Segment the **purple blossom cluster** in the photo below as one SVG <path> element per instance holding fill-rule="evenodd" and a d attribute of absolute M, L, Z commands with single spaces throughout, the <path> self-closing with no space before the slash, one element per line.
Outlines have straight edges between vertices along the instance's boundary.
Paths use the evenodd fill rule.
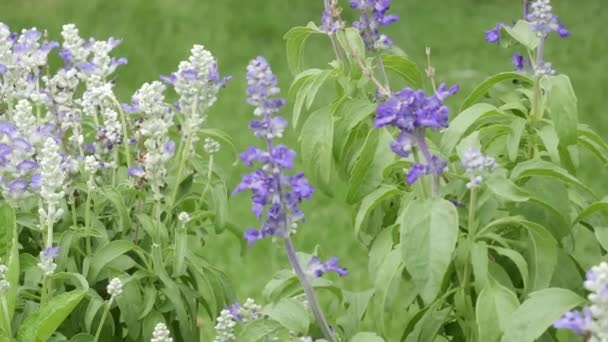
<path fill-rule="evenodd" d="M 286 126 L 286 120 L 279 116 L 272 116 L 285 104 L 285 100 L 274 97 L 280 93 L 277 80 L 267 61 L 262 57 L 257 57 L 247 66 L 248 103 L 255 106 L 254 114 L 261 119 L 251 121 L 250 128 L 256 136 L 262 138 L 266 143 L 266 150 L 250 147 L 240 155 L 240 159 L 248 166 L 253 166 L 255 162 L 261 166 L 252 173 L 244 175 L 241 182 L 233 192 L 237 193 L 247 190 L 252 190 L 252 210 L 260 220 L 265 215 L 261 229 L 249 229 L 243 234 L 250 246 L 256 241 L 270 236 L 277 237 L 287 237 L 296 227 L 298 222 L 304 220 L 304 215 L 298 207 L 301 201 L 310 199 L 315 190 L 301 172 L 291 176 L 286 175 L 285 171 L 292 169 L 296 153 L 284 145 L 275 145 L 273 139 L 281 136 Z"/>
<path fill-rule="evenodd" d="M 441 84 L 434 95 L 428 96 L 424 91 L 406 88 L 394 94 L 378 106 L 376 112 L 375 127 L 394 126 L 400 130 L 397 139 L 391 143 L 391 150 L 401 157 L 408 158 L 416 145 L 426 158 L 426 164 L 415 163 L 409 170 L 406 179 L 408 183 L 412 184 L 423 175 L 430 174 L 441 174 L 448 163 L 430 154 L 425 138 L 425 132 L 426 128 L 439 129 L 448 127 L 449 109 L 442 103 L 447 97 L 455 94 L 460 88 L 456 85 L 448 89 L 445 84 Z"/>
<path fill-rule="evenodd" d="M 325 7 L 322 16 L 320 29 L 326 32 L 330 35 L 337 33 L 335 32 L 344 28 L 344 22 L 340 18 L 341 9 L 339 7 L 336 0 L 324 0 Z"/>
<path fill-rule="evenodd" d="M 388 36 L 380 33 L 380 28 L 391 24 L 399 20 L 399 16 L 392 14 L 387 14 L 390 7 L 390 0 L 350 0 L 350 7 L 361 12 L 359 20 L 352 25 L 359 30 L 368 50 L 375 51 L 390 48 L 393 44 L 392 39 Z"/>
<path fill-rule="evenodd" d="M 35 149 L 20 133 L 15 125 L 10 122 L 0 122 L 0 185 L 5 196 L 12 198 L 20 198 L 29 190 L 36 191 L 40 188 L 41 178 L 38 168 L 38 164 L 35 157 Z"/>

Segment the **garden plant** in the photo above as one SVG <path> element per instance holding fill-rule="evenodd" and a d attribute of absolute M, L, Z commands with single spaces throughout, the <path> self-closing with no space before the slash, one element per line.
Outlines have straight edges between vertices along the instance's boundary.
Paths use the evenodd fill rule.
<path fill-rule="evenodd" d="M 579 122 L 577 100 L 570 78 L 552 65 L 546 47 L 569 37 L 567 13 L 558 18 L 550 0 L 522 0 L 520 18 L 506 18 L 485 32 L 486 49 L 507 48 L 513 59 L 504 63 L 506 69 L 482 81 L 456 105 L 445 104 L 461 87 L 441 82 L 443 72 L 433 66 L 433 50 L 415 51 L 399 45 L 383 32 L 385 26 L 399 25 L 399 17 L 391 12 L 389 0 L 325 0 L 320 22 L 293 28 L 285 34 L 287 62 L 294 78 L 284 93 L 267 57 L 251 55 L 246 68 L 246 90 L 238 100 L 250 105 L 249 131 L 259 142 L 254 146 L 236 146 L 231 135 L 207 123 L 212 108 L 232 79 L 220 73 L 222 65 L 206 47 L 196 44 L 175 69 L 144 84 L 127 100 L 114 93 L 121 71 L 132 62 L 113 53 L 122 40 L 83 38 L 75 24 L 64 24 L 59 43 L 35 28 L 19 30 L 0 24 L 0 342 L 74 341 L 355 342 L 495 342 L 608 342 L 608 198 L 578 175 L 588 158 L 608 164 L 608 143 L 590 127 Z M 238 287 L 248 279 L 233 279 L 206 257 L 205 248 L 219 234 L 235 234 L 243 243 L 243 259 L 255 248 L 272 248 L 288 268 L 276 271 L 254 298 L 237 298 Z M 351 232 L 367 253 L 367 265 L 356 265 L 346 256 L 330 252 L 337 241 L 320 241 L 314 250 L 297 249 L 300 231 L 330 229 L 309 224 L 306 218 L 316 215 L 301 209 L 319 195 L 343 201 L 353 208 Z M 234 225 L 228 199 L 251 195 L 251 225 L 244 227 Z M 235 156 L 250 169 L 236 185 L 228 180 L 218 154 Z M 310 68 L 306 43 L 313 40 L 331 50 L 334 58 Z M 353 291 L 340 281 L 367 267 L 372 287 Z M 290 132 L 297 135 L 298 146 L 286 146 Z M 418 66 L 410 56 L 422 54 L 427 63 Z M 357 13 L 355 22 L 346 22 L 344 11 Z M 345 184 L 345 194 L 336 193 L 336 183 Z"/>

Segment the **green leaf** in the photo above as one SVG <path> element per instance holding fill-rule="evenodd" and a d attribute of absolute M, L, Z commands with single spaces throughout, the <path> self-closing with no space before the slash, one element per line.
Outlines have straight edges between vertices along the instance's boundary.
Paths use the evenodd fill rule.
<path fill-rule="evenodd" d="M 278 322 L 283 326 L 289 330 L 301 334 L 305 334 L 308 330 L 310 323 L 310 318 L 308 312 L 301 303 L 294 299 L 286 298 L 276 304 L 267 306 L 263 310 L 263 314 Z"/>
<path fill-rule="evenodd" d="M 280 328 L 280 324 L 271 320 L 261 319 L 252 321 L 246 324 L 238 336 L 237 341 L 257 342 L 264 338 L 272 335 Z"/>
<path fill-rule="evenodd" d="M 129 215 L 129 211 L 124 201 L 124 196 L 116 189 L 112 187 L 104 187 L 99 193 L 105 198 L 111 202 L 115 210 L 119 220 L 118 221 L 122 232 L 127 232 L 130 230 L 131 220 Z"/>
<path fill-rule="evenodd" d="M 488 256 L 488 246 L 483 242 L 475 242 L 471 249 L 471 262 L 473 271 L 476 290 L 479 292 L 484 288 L 488 274 L 488 265 L 489 261 Z"/>
<path fill-rule="evenodd" d="M 512 291 L 496 282 L 492 277 L 489 277 L 486 285 L 477 298 L 476 309 L 476 320 L 478 332 L 478 340 L 486 342 L 495 342 L 499 340 L 507 325 L 513 312 L 519 307 L 519 302 L 516 295 Z"/>
<path fill-rule="evenodd" d="M 384 184 L 366 196 L 362 199 L 361 204 L 355 218 L 355 222 L 354 226 L 355 234 L 358 238 L 362 226 L 365 220 L 368 216 L 372 210 L 388 198 L 395 196 L 401 193 L 399 189 L 393 186 Z"/>
<path fill-rule="evenodd" d="M 458 213 L 454 205 L 449 201 L 439 198 L 420 200 L 410 204 L 402 216 L 401 227 L 401 240 L 402 256 L 408 271 L 412 277 L 413 281 L 425 303 L 431 303 L 440 292 L 444 277 L 452 260 L 452 255 L 456 245 L 459 227 Z"/>
<path fill-rule="evenodd" d="M 530 198 L 527 192 L 522 188 L 518 186 L 509 179 L 499 176 L 491 176 L 485 182 L 489 190 L 499 197 L 504 199 L 508 201 L 517 202 L 527 202 Z"/>
<path fill-rule="evenodd" d="M 135 248 L 135 245 L 131 241 L 125 240 L 114 240 L 96 250 L 92 257 L 89 271 L 87 277 L 88 281 L 93 284 L 97 282 L 100 273 L 107 264 Z"/>
<path fill-rule="evenodd" d="M 537 35 L 536 32 L 532 30 L 531 25 L 528 21 L 524 20 L 519 20 L 512 28 L 506 25 L 502 25 L 501 28 L 507 32 L 512 38 L 521 44 L 529 50 L 534 50 L 540 43 L 540 39 Z"/>
<path fill-rule="evenodd" d="M 368 332 L 361 332 L 353 336 L 350 340 L 350 342 L 384 342 L 385 340 L 379 336 L 374 333 Z"/>
<path fill-rule="evenodd" d="M 346 313 L 337 320 L 337 322 L 344 332 L 345 337 L 351 336 L 360 330 L 359 327 L 367 310 L 370 300 L 374 293 L 373 289 L 357 292 L 344 291 L 344 304 L 347 308 Z"/>
<path fill-rule="evenodd" d="M 311 34 L 326 34 L 321 30 L 311 21 L 306 27 L 295 27 L 288 31 L 283 37 L 286 41 L 288 65 L 293 74 L 296 74 L 300 72 L 302 68 L 304 51 L 306 41 Z"/>
<path fill-rule="evenodd" d="M 395 160 L 393 153 L 389 153 L 389 144 L 393 139 L 391 135 L 384 129 L 372 129 L 369 133 L 363 147 L 360 152 L 352 170 L 349 181 L 346 199 L 347 203 L 352 204 L 359 202 L 365 196 L 376 189 L 382 183 L 383 177 L 383 170 Z"/>
<path fill-rule="evenodd" d="M 528 76 L 522 73 L 512 72 L 505 72 L 494 75 L 480 83 L 467 97 L 463 102 L 461 106 L 460 111 L 461 112 L 470 107 L 474 104 L 478 102 L 488 91 L 490 89 L 497 84 L 505 81 L 514 80 L 518 80 L 528 84 L 532 84 L 533 80 Z"/>
<path fill-rule="evenodd" d="M 475 122 L 485 115 L 491 112 L 496 111 L 496 107 L 489 104 L 479 103 L 480 104 L 475 104 L 470 107 L 465 109 L 454 118 L 452 119 L 450 124 L 447 129 L 443 132 L 440 145 L 442 150 L 447 153 L 449 153 L 453 150 L 464 135 Z"/>
<path fill-rule="evenodd" d="M 304 108 L 308 110 L 310 109 L 319 90 L 332 73 L 332 70 L 311 69 L 303 72 L 297 76 L 290 89 L 290 94 L 295 93 L 295 101 L 293 109 L 292 122 L 293 128 L 297 127 L 301 113 Z"/>
<path fill-rule="evenodd" d="M 405 56 L 389 55 L 382 55 L 382 61 L 386 69 L 392 71 L 396 73 L 404 79 L 408 84 L 414 88 L 422 88 L 423 79 L 423 75 L 417 64 L 412 61 Z"/>
<path fill-rule="evenodd" d="M 90 334 L 84 333 L 80 333 L 78 334 L 73 336 L 70 340 L 70 342 L 89 342 L 94 340 L 94 336 Z"/>
<path fill-rule="evenodd" d="M 541 84 L 546 93 L 546 105 L 553 122 L 561 143 L 565 146 L 573 145 L 577 143 L 578 129 L 578 119 L 577 98 L 574 92 L 570 79 L 566 75 L 560 74 L 561 75 L 544 77 L 541 80 Z"/>
<path fill-rule="evenodd" d="M 303 126 L 300 136 L 301 152 L 302 160 L 310 169 L 309 173 L 316 182 L 329 190 L 331 181 L 332 167 L 333 129 L 333 118 L 330 110 L 330 106 L 325 106 L 311 114 Z"/>
<path fill-rule="evenodd" d="M 437 335 L 440 328 L 448 319 L 451 308 L 446 308 L 442 310 L 437 310 L 437 306 L 435 305 L 429 308 L 415 325 L 413 330 L 407 336 L 404 342 L 414 342 L 433 341 Z"/>
<path fill-rule="evenodd" d="M 527 121 L 524 119 L 517 117 L 515 117 L 509 126 L 511 131 L 507 139 L 507 149 L 509 160 L 513 162 L 516 160 L 518 155 L 520 142 L 523 134 L 525 130 Z"/>
<path fill-rule="evenodd" d="M 532 342 L 539 338 L 551 324 L 565 313 L 575 307 L 584 304 L 586 300 L 569 290 L 557 288 L 547 288 L 530 294 L 529 298 L 511 315 L 511 319 L 505 327 L 503 336 L 500 342 Z"/>
<path fill-rule="evenodd" d="M 575 177 L 571 175 L 564 169 L 549 162 L 538 160 L 529 160 L 518 164 L 511 172 L 511 180 L 517 181 L 525 178 L 537 176 L 546 177 L 552 177 L 561 180 L 562 182 L 574 185 L 584 190 L 593 195 L 593 191 L 581 182 Z"/>
<path fill-rule="evenodd" d="M 588 221 L 591 225 L 594 231 L 598 241 L 604 249 L 608 249 L 608 197 L 593 203 L 581 211 L 573 221 L 572 226 L 574 226 L 578 223 Z"/>
<path fill-rule="evenodd" d="M 560 164 L 560 157 L 558 148 L 559 144 L 559 138 L 556 132 L 554 127 L 550 124 L 546 124 L 536 130 L 538 134 L 553 163 Z"/>
<path fill-rule="evenodd" d="M 19 329 L 17 336 L 18 341 L 23 342 L 39 342 L 47 341 L 63 321 L 71 314 L 74 309 L 86 295 L 86 291 L 82 290 L 76 290 L 55 296 L 46 303 L 40 306 L 23 321 Z"/>
<path fill-rule="evenodd" d="M 13 237 L 15 233 L 16 226 L 15 223 L 16 219 L 14 210 L 10 205 L 6 204 L 1 204 L 0 207 L 0 259 L 5 260 L 7 259 L 10 253 L 11 248 L 13 244 Z"/>
<path fill-rule="evenodd" d="M 490 248 L 497 252 L 498 255 L 508 258 L 515 265 L 519 272 L 523 282 L 524 290 L 526 291 L 528 290 L 530 279 L 529 281 L 530 276 L 528 264 L 523 256 L 517 251 L 512 249 L 495 246 L 490 246 Z"/>
<path fill-rule="evenodd" d="M 349 27 L 344 30 L 338 31 L 336 35 L 338 41 L 343 49 L 347 52 L 348 58 L 352 61 L 357 59 L 363 60 L 365 57 L 365 53 L 366 53 L 364 41 L 361 37 L 360 33 L 356 28 Z M 357 62 L 352 64 L 357 65 Z"/>

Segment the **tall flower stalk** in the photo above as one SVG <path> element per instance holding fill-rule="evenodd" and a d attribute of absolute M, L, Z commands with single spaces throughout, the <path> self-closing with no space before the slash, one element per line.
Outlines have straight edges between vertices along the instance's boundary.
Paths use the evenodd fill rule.
<path fill-rule="evenodd" d="M 283 117 L 274 115 L 285 105 L 285 100 L 276 97 L 280 92 L 277 80 L 268 63 L 263 57 L 257 57 L 247 66 L 248 103 L 255 107 L 254 114 L 258 119 L 251 121 L 250 128 L 254 134 L 265 142 L 265 150 L 250 146 L 239 158 L 248 166 L 252 167 L 254 162 L 261 164 L 260 168 L 244 176 L 234 192 L 252 190 L 252 210 L 263 223 L 261 229 L 249 229 L 243 234 L 251 247 L 258 240 L 268 237 L 282 241 L 290 263 L 303 288 L 313 314 L 325 338 L 332 342 L 336 342 L 336 336 L 330 327 L 317 299 L 310 280 L 323 274 L 314 271 L 320 269 L 335 271 L 341 275 L 346 275 L 346 271 L 337 266 L 337 259 L 332 259 L 324 264 L 316 262 L 309 264 L 309 272 L 304 270 L 297 257 L 291 236 L 296 230 L 299 222 L 303 221 L 304 215 L 297 206 L 305 199 L 310 199 L 314 191 L 302 172 L 290 177 L 285 172 L 292 169 L 296 153 L 286 146 L 275 144 L 274 139 L 282 137 L 287 122 Z"/>

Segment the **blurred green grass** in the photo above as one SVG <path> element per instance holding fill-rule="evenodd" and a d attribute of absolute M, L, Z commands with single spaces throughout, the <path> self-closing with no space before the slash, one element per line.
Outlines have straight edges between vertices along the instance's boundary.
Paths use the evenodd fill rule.
<path fill-rule="evenodd" d="M 111 36 L 123 38 L 124 42 L 116 54 L 129 58 L 130 63 L 120 71 L 116 89 L 123 102 L 143 83 L 173 71 L 179 61 L 187 57 L 192 44 L 203 44 L 213 52 L 219 60 L 222 74 L 234 77 L 210 115 L 209 125 L 223 129 L 233 137 L 239 150 L 255 142 L 247 128 L 252 110 L 245 103 L 245 66 L 252 57 L 262 54 L 270 61 L 286 94 L 291 77 L 287 67 L 282 36 L 291 27 L 319 20 L 323 0 L 1 0 L 0 5 L 0 20 L 16 29 L 33 26 L 48 30 L 51 38 L 58 39 L 62 23 L 76 23 L 84 37 L 92 36 L 100 39 Z M 510 52 L 485 43 L 483 32 L 499 21 L 509 22 L 521 15 L 520 0 L 393 0 L 393 11 L 401 16 L 401 21 L 386 30 L 416 62 L 423 63 L 425 46 L 431 46 L 438 80 L 461 84 L 460 100 L 476 83 L 494 73 L 510 69 Z M 606 116 L 608 81 L 608 41 L 603 30 L 608 11 L 605 0 L 554 0 L 554 7 L 572 33 L 572 38 L 563 40 L 553 37 L 547 49 L 547 57 L 558 71 L 570 75 L 579 98 L 579 109 L 583 122 L 590 124 L 603 135 L 608 131 L 608 120 Z M 359 289 L 369 286 L 365 251 L 353 238 L 351 222 L 352 208 L 342 203 L 340 196 L 344 186 L 337 183 L 336 198 L 327 198 L 320 194 L 304 206 L 307 221 L 296 238 L 298 250 L 310 252 L 319 244 L 323 254 L 339 256 L 352 274 L 342 281 L 346 288 Z M 229 234 L 209 237 L 206 248 L 209 259 L 229 274 L 240 297 L 251 296 L 258 297 L 262 287 L 275 271 L 286 264 L 281 251 L 268 240 L 260 243 L 240 257 L 240 240 Z M 248 210 L 248 196 L 243 194 L 230 200 L 231 216 L 239 227 L 257 226 L 255 218 Z M 230 179 L 229 188 L 234 188 L 245 169 L 225 154 L 220 163 Z M 312 42 L 308 54 L 312 60 L 321 63 L 330 57 L 326 42 Z M 608 184 L 597 177 L 600 165 L 591 164 L 584 167 L 591 182 L 605 189 Z M 295 132 L 289 131 L 287 141 L 295 144 Z M 354 13 L 347 9 L 344 15 L 352 20 Z M 287 110 L 284 115 L 291 118 Z"/>

